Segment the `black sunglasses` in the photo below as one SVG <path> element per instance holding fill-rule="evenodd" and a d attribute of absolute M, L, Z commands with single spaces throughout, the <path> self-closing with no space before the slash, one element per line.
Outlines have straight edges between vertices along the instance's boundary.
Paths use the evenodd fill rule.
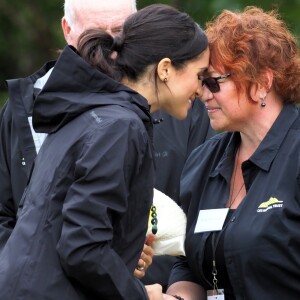
<path fill-rule="evenodd" d="M 213 93 L 216 93 L 220 91 L 220 86 L 218 81 L 222 79 L 224 79 L 230 76 L 230 74 L 226 74 L 216 77 L 207 77 L 199 76 L 199 78 L 198 79 L 202 81 L 202 86 L 206 85 L 205 86 Z"/>

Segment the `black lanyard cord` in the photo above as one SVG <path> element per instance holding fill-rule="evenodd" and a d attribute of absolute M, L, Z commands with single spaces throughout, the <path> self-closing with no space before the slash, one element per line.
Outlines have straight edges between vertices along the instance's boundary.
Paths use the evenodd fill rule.
<path fill-rule="evenodd" d="M 217 278 L 217 274 L 216 257 L 215 259 L 216 254 L 216 250 L 220 240 L 221 236 L 229 224 L 230 222 L 228 221 L 222 229 L 221 231 L 217 232 L 216 231 L 212 232 L 212 240 L 211 238 L 212 246 L 212 268 L 213 282 L 213 286 L 214 290 L 218 290 L 217 282 L 218 282 Z M 216 236 L 217 234 L 217 238 Z"/>

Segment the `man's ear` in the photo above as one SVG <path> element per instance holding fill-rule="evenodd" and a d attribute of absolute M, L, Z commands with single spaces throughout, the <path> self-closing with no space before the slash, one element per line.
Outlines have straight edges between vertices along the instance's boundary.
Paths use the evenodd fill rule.
<path fill-rule="evenodd" d="M 70 35 L 71 28 L 68 23 L 66 19 L 65 18 L 64 16 L 61 21 L 61 24 L 65 39 L 68 44 L 69 44 L 69 33 Z"/>
<path fill-rule="evenodd" d="M 161 81 L 166 82 L 169 80 L 169 75 L 170 77 L 172 63 L 170 59 L 168 58 L 162 58 L 158 64 L 157 69 L 157 71 L 158 77 Z"/>

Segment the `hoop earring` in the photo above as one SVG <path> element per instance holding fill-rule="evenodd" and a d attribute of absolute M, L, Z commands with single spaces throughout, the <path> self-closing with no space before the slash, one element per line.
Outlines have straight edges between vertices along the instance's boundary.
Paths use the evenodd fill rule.
<path fill-rule="evenodd" d="M 265 100 L 267 96 L 267 93 L 265 96 L 261 97 L 262 102 L 261 103 L 261 107 L 264 107 L 262 108 L 266 107 L 267 104 L 266 104 Z"/>

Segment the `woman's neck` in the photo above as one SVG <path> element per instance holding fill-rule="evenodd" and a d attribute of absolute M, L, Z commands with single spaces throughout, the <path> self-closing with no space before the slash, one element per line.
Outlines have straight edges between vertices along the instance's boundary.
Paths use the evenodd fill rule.
<path fill-rule="evenodd" d="M 122 84 L 123 84 L 135 91 L 141 95 L 146 99 L 148 103 L 151 107 L 151 113 L 159 109 L 156 104 L 157 102 L 157 97 L 155 93 L 154 94 L 154 89 L 153 84 L 152 84 L 147 80 L 142 79 L 138 81 L 134 81 L 126 79 L 128 78 L 124 78 L 121 80 Z"/>

